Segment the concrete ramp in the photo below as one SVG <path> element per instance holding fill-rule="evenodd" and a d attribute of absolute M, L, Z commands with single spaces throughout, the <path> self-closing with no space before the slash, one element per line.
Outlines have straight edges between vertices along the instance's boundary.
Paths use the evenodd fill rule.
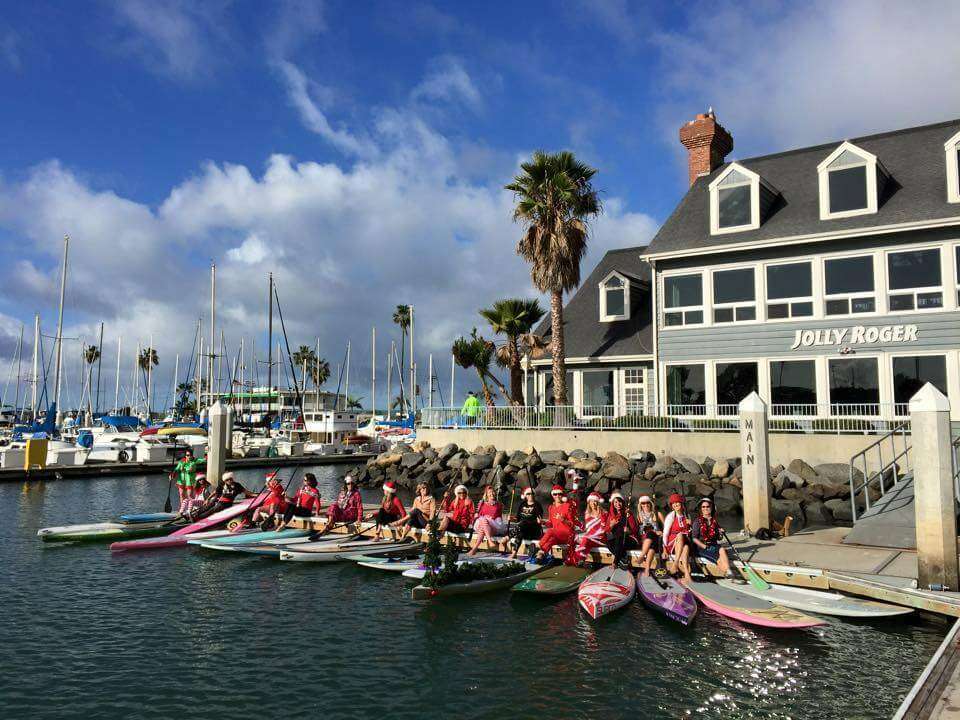
<path fill-rule="evenodd" d="M 912 475 L 906 475 L 900 482 L 872 505 L 870 509 L 862 514 L 844 540 L 844 544 L 850 544 L 916 550 L 916 530 L 914 504 L 913 481 Z"/>

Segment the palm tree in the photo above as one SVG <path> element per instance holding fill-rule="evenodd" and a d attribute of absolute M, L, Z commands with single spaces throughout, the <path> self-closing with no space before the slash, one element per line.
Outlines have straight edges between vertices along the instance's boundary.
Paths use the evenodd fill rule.
<path fill-rule="evenodd" d="M 345 401 L 346 409 L 348 410 L 353 409 L 362 410 L 362 397 L 358 398 L 353 396 L 348 396 Z"/>
<path fill-rule="evenodd" d="M 84 359 L 87 365 L 88 371 L 87 385 L 88 391 L 88 410 L 93 411 L 90 407 L 92 404 L 92 369 L 94 364 L 98 361 L 101 356 L 100 349 L 95 345 L 89 345 L 84 350 Z"/>
<path fill-rule="evenodd" d="M 536 299 L 506 299 L 496 301 L 492 308 L 479 310 L 480 315 L 489 322 L 494 333 L 506 336 L 506 341 L 496 348 L 497 364 L 510 369 L 510 402 L 514 405 L 523 405 L 523 373 L 521 365 L 521 345 L 529 355 L 543 355 L 544 340 L 531 331 L 545 314 Z"/>
<path fill-rule="evenodd" d="M 401 330 L 401 351 L 399 372 L 402 379 L 405 366 L 405 357 L 406 337 L 407 331 L 410 325 L 410 309 L 409 305 L 397 305 L 392 318 L 393 322 L 399 326 Z M 404 406 L 404 394 L 402 382 L 401 381 L 400 391 L 401 407 Z"/>
<path fill-rule="evenodd" d="M 295 368 L 302 370 L 304 374 L 302 380 L 304 390 L 305 390 L 307 374 L 313 374 L 313 367 L 316 360 L 316 355 L 313 349 L 306 345 L 302 345 L 293 353 L 292 360 Z"/>
<path fill-rule="evenodd" d="M 151 366 L 154 367 L 158 366 L 159 362 L 157 351 L 153 348 L 149 347 L 142 349 L 138 359 L 138 366 L 143 374 L 144 383 L 144 387 L 146 387 L 147 377 L 147 373 Z"/>
<path fill-rule="evenodd" d="M 474 368 L 478 374 L 483 391 L 486 407 L 494 407 L 494 396 L 489 386 L 488 382 L 495 384 L 505 398 L 509 397 L 507 390 L 503 385 L 490 371 L 490 365 L 493 360 L 496 350 L 494 343 L 477 334 L 476 328 L 474 328 L 469 338 L 459 337 L 454 341 L 451 350 L 455 363 L 465 369 Z"/>
<path fill-rule="evenodd" d="M 331 372 L 329 363 L 323 358 L 317 358 L 313 364 L 312 375 L 313 382 L 318 388 L 327 382 L 330 376 Z"/>
<path fill-rule="evenodd" d="M 176 389 L 175 412 L 175 418 L 181 418 L 194 413 L 194 403 L 190 398 L 195 390 L 194 381 L 187 381 L 179 384 Z"/>
<path fill-rule="evenodd" d="M 524 233 L 517 246 L 517 253 L 531 264 L 532 283 L 539 291 L 550 295 L 552 372 L 554 380 L 554 398 L 557 405 L 568 405 L 566 382 L 563 324 L 563 294 L 577 287 L 580 281 L 580 264 L 586 249 L 588 237 L 588 221 L 602 211 L 600 199 L 590 181 L 598 170 L 576 160 L 572 153 L 565 151 L 554 154 L 536 151 L 530 161 L 521 164 L 522 173 L 504 188 L 513 192 L 517 201 L 514 211 L 514 220 L 525 224 Z"/>

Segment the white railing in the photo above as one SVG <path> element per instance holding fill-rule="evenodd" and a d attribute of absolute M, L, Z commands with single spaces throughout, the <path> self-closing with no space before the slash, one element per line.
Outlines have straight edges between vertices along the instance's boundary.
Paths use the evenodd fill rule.
<path fill-rule="evenodd" d="M 626 430 L 721 432 L 735 432 L 739 430 L 739 410 L 736 404 L 710 405 L 695 404 L 689 405 L 671 404 L 657 407 L 652 413 L 644 406 L 585 405 L 581 406 L 508 406 L 478 407 L 473 415 L 455 407 L 428 407 L 421 410 L 419 426 L 430 429 L 479 429 L 502 430 L 530 429 Z M 847 434 L 884 434 L 903 422 L 896 417 L 893 404 L 852 404 L 808 405 L 770 405 L 769 423 L 771 432 Z"/>

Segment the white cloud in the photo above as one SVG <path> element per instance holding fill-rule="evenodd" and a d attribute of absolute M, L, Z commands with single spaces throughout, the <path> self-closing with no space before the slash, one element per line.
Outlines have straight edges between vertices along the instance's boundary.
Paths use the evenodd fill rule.
<path fill-rule="evenodd" d="M 273 25 L 265 35 L 265 44 L 269 56 L 275 60 L 281 60 L 289 57 L 296 52 L 307 39 L 326 30 L 327 26 L 324 16 L 324 4 L 318 0 L 284 0 L 280 4 Z"/>
<path fill-rule="evenodd" d="M 271 256 L 271 250 L 263 240 L 256 234 L 250 234 L 240 246 L 227 250 L 227 256 L 229 260 L 247 265 L 258 265 Z"/>
<path fill-rule="evenodd" d="M 472 108 L 478 108 L 482 102 L 482 97 L 463 65 L 460 59 L 452 56 L 443 56 L 433 60 L 426 76 L 411 92 L 411 99 L 415 101 L 425 101 L 461 102 Z"/>
<path fill-rule="evenodd" d="M 681 122 L 711 105 L 747 154 L 774 151 L 850 136 L 955 118 L 960 102 L 960 85 L 951 69 L 960 66 L 960 43 L 956 42 L 955 29 L 960 23 L 960 5 L 952 0 L 906 3 L 868 0 L 822 1 L 814 3 L 746 3 L 692 6 L 686 29 L 656 36 L 664 57 L 664 77 L 668 98 L 662 115 L 672 138 Z"/>

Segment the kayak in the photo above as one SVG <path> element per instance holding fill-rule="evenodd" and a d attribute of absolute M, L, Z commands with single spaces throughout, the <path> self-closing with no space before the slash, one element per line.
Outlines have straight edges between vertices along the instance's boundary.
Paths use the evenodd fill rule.
<path fill-rule="evenodd" d="M 367 555 L 362 555 L 352 556 L 350 559 L 356 562 L 358 566 L 363 567 L 390 572 L 401 573 L 406 571 L 423 567 L 424 555 L 421 554 L 412 558 L 406 558 L 389 557 L 383 558 Z"/>
<path fill-rule="evenodd" d="M 564 565 L 548 567 L 512 587 L 513 592 L 525 592 L 549 595 L 560 595 L 572 592 L 578 588 L 583 581 L 590 573 L 588 569 Z"/>
<path fill-rule="evenodd" d="M 162 549 L 177 547 L 184 547 L 192 540 L 202 540 L 220 537 L 232 536 L 238 534 L 226 529 L 214 529 L 183 535 L 170 534 L 165 536 L 115 542 L 110 545 L 110 552 L 117 552 Z"/>
<path fill-rule="evenodd" d="M 248 544 L 272 542 L 303 542 L 313 531 L 290 528 L 279 531 L 269 531 L 253 532 L 221 537 L 211 540 L 190 540 L 187 544 L 196 545 L 221 545 Z"/>
<path fill-rule="evenodd" d="M 130 525 L 123 523 L 103 522 L 97 523 L 44 528 L 39 530 L 37 534 L 44 542 L 79 541 L 101 541 L 114 540 L 122 538 L 141 538 L 167 534 L 171 529 L 170 522 L 154 523 L 144 523 L 137 525 Z"/>
<path fill-rule="evenodd" d="M 675 579 L 670 577 L 658 578 L 651 576 L 644 576 L 641 572 L 636 579 L 637 592 L 648 607 L 685 626 L 690 624 L 696 615 L 698 607 L 695 597 L 690 591 Z"/>
<path fill-rule="evenodd" d="M 280 554 L 281 561 L 314 562 L 332 562 L 348 560 L 359 555 L 381 555 L 389 553 L 401 553 L 405 551 L 419 551 L 420 543 L 409 540 L 399 542 L 388 540 L 362 540 L 354 542 L 328 543 L 318 542 L 287 545 Z"/>
<path fill-rule="evenodd" d="M 499 555 L 487 555 L 479 554 L 472 557 L 463 557 L 457 560 L 458 565 L 469 563 L 486 563 L 500 565 L 512 562 L 519 562 Z M 409 570 L 403 572 L 403 576 L 410 579 L 421 580 L 427 575 L 427 568 L 422 565 L 416 568 Z"/>
<path fill-rule="evenodd" d="M 633 598 L 636 592 L 636 584 L 632 574 L 625 570 L 611 566 L 606 566 L 590 574 L 579 587 L 578 598 L 580 606 L 595 620 L 627 605 Z"/>
<path fill-rule="evenodd" d="M 124 514 L 119 517 L 120 522 L 129 524 L 166 521 L 174 520 L 178 517 L 178 513 L 155 512 L 157 513 Z"/>
<path fill-rule="evenodd" d="M 756 598 L 741 591 L 710 582 L 691 582 L 689 588 L 696 598 L 708 608 L 724 616 L 749 624 L 780 629 L 800 629 L 824 625 L 825 621 L 801 613 L 763 599 Z"/>
<path fill-rule="evenodd" d="M 418 585 L 412 589 L 411 595 L 413 600 L 428 600 L 439 596 L 443 597 L 456 595 L 475 594 L 509 588 L 543 570 L 543 566 L 533 563 L 518 563 L 523 566 L 523 570 L 505 577 L 482 580 L 476 580 L 471 582 L 453 583 L 435 588 L 431 588 L 424 585 Z"/>
<path fill-rule="evenodd" d="M 912 613 L 914 609 L 876 601 L 851 597 L 836 593 L 789 586 L 772 585 L 766 590 L 758 589 L 750 585 L 730 580 L 717 580 L 718 584 L 747 595 L 800 611 L 840 617 L 865 618 L 878 618 L 898 616 Z"/>

